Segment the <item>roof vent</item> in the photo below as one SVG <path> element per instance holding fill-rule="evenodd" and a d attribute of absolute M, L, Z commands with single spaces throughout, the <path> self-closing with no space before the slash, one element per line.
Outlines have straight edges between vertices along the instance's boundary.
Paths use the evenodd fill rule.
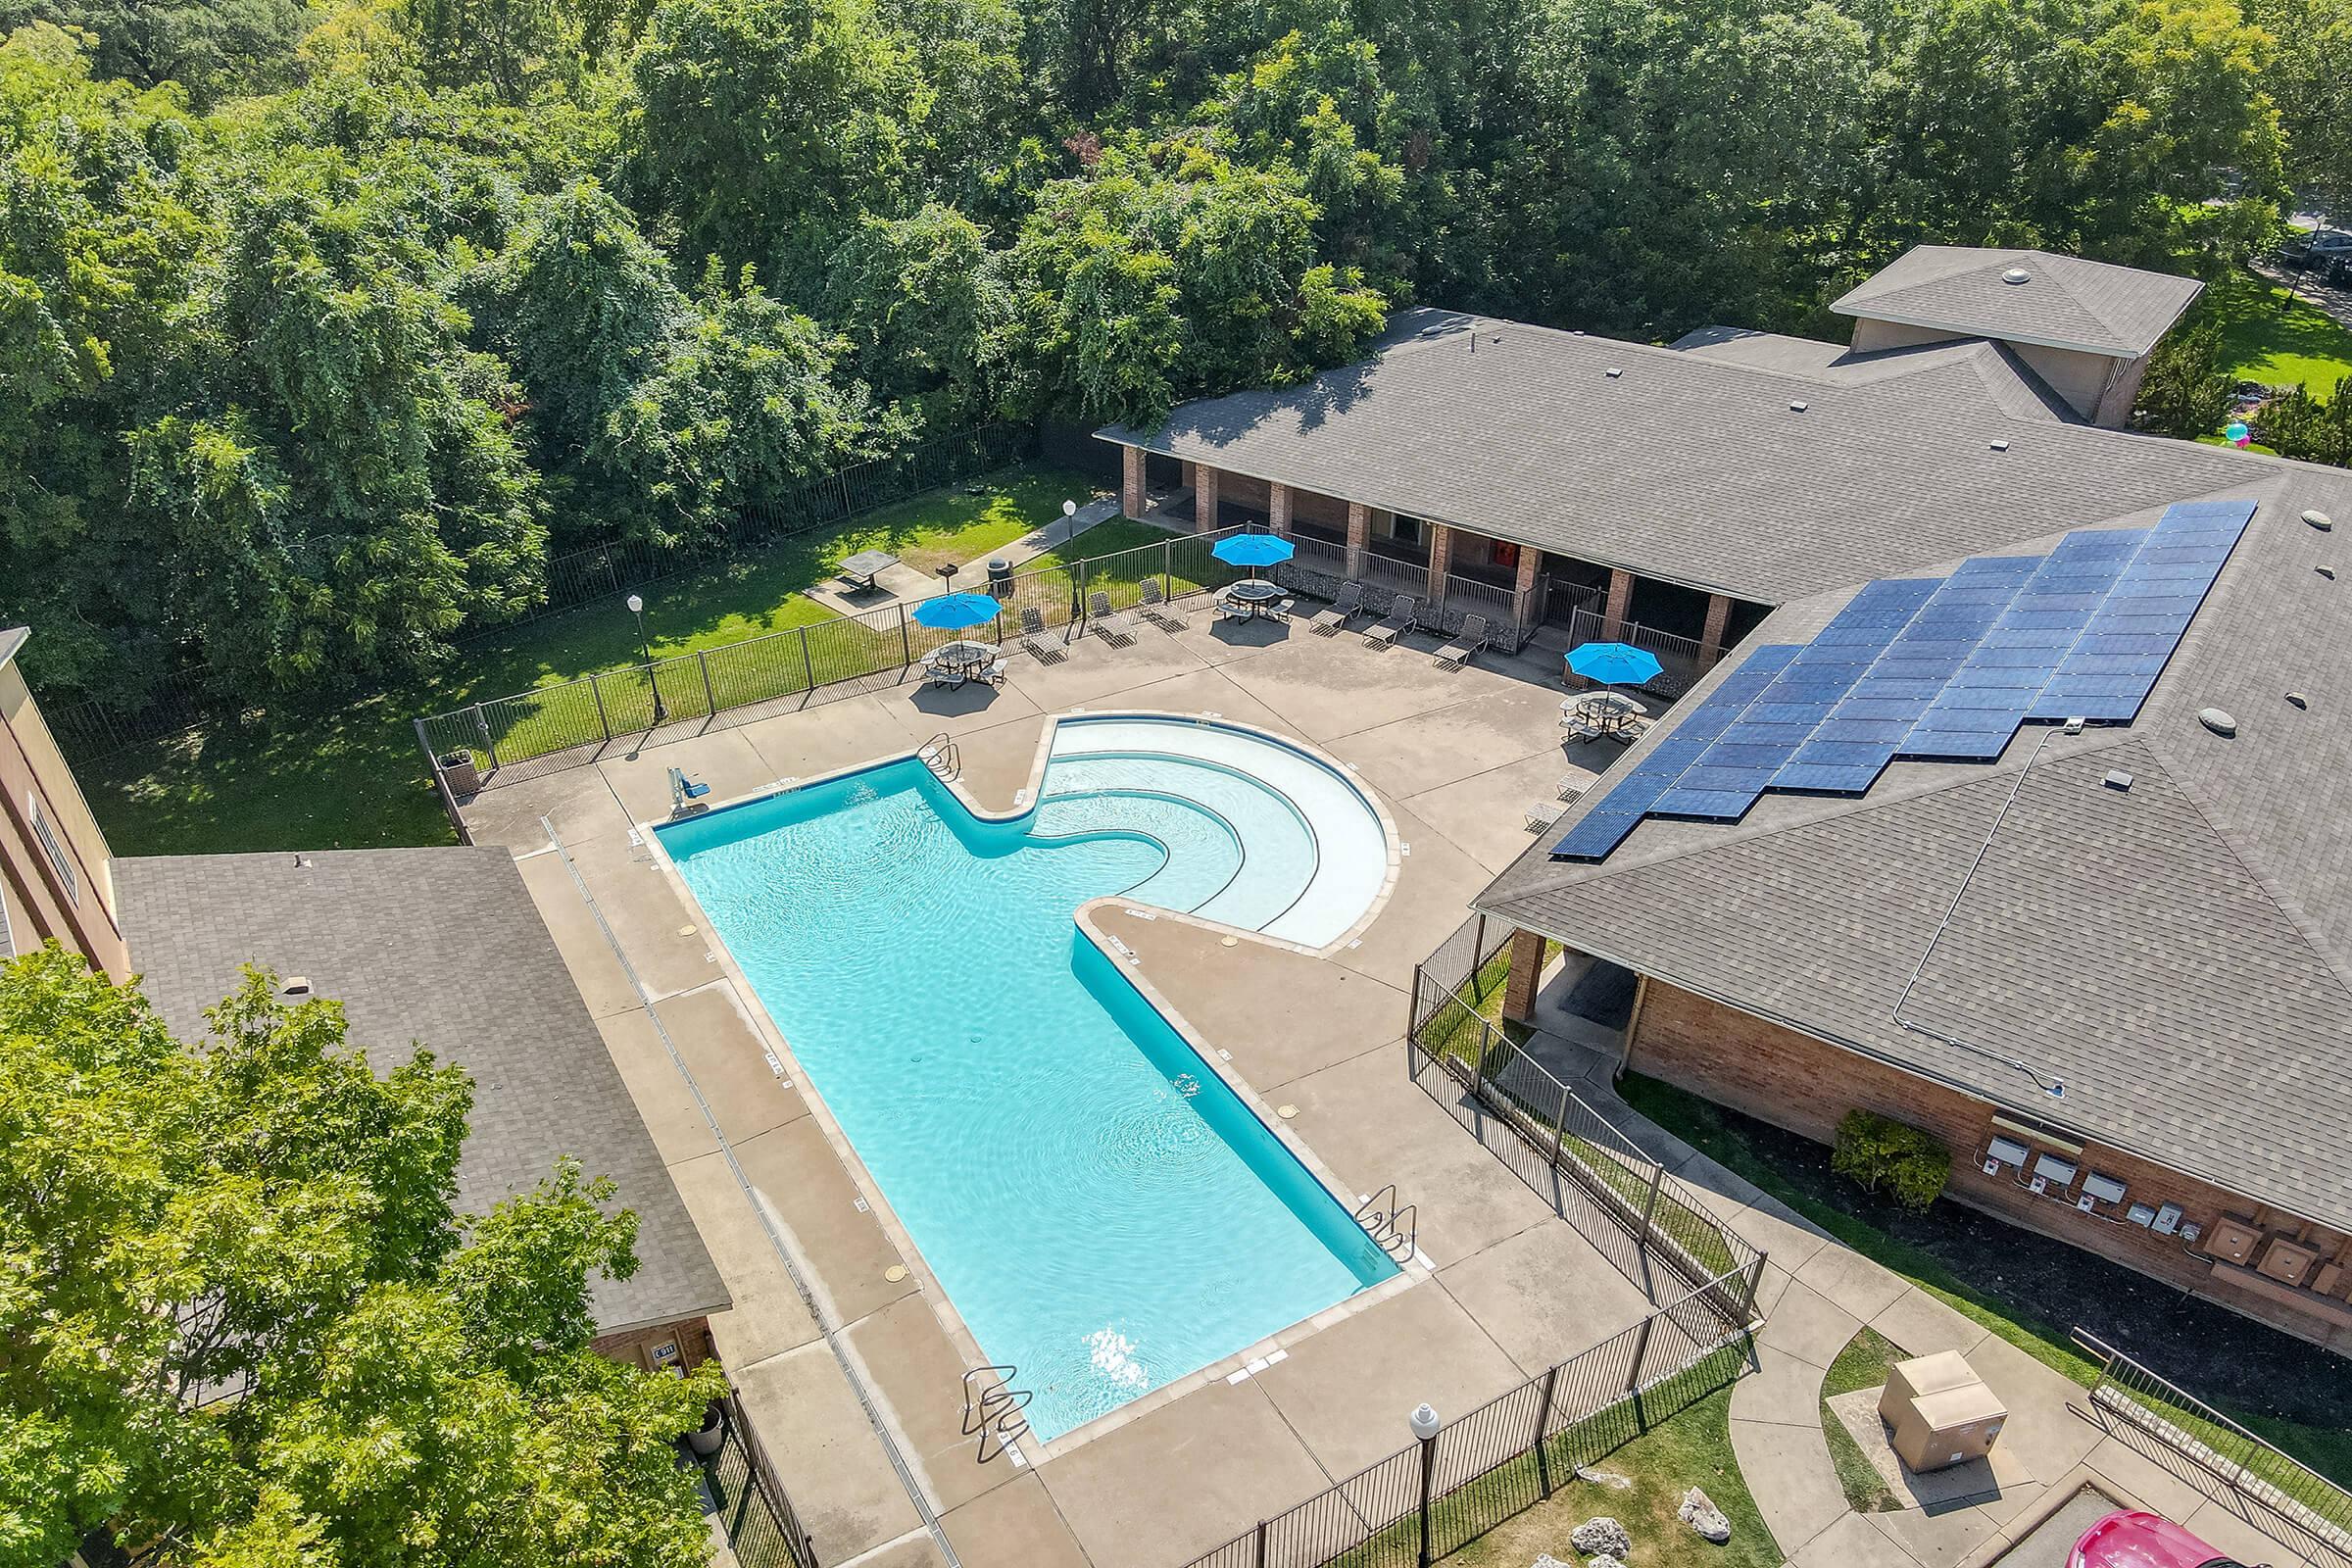
<path fill-rule="evenodd" d="M 1996 439 L 1989 442 L 1989 449 L 1994 452 L 2006 452 L 2011 444 L 2005 439 Z"/>
<path fill-rule="evenodd" d="M 2031 278 L 2030 272 L 2022 267 L 2011 267 L 2001 275 L 2005 284 L 2016 285 L 2027 283 Z"/>
<path fill-rule="evenodd" d="M 2235 735 L 2236 725 L 2233 716 L 2227 711 L 2216 708 L 2207 708 L 2200 710 L 2197 716 L 2200 723 L 2215 734 L 2225 737 L 2231 737 Z"/>
<path fill-rule="evenodd" d="M 2315 509 L 2311 509 L 2301 512 L 2301 519 L 2309 525 L 2322 531 L 2329 531 L 2332 527 L 2332 520 L 2328 514 Z"/>
<path fill-rule="evenodd" d="M 1606 377 L 1614 379 L 1620 377 L 1622 373 L 1622 368 L 1612 367 L 1605 369 L 1604 373 Z"/>
<path fill-rule="evenodd" d="M 280 994 L 287 997 L 300 997 L 310 995 L 312 989 L 310 980 L 305 975 L 293 975 L 285 978 L 280 987 Z"/>
<path fill-rule="evenodd" d="M 2285 694 L 2285 700 L 2292 706 L 2299 710 L 2307 710 L 2309 706 L 2307 695 L 2300 691 L 2290 691 Z"/>
<path fill-rule="evenodd" d="M 2079 735 L 2083 731 L 2087 718 L 2083 715 L 2070 715 L 2063 722 L 2063 732 L 2070 735 Z"/>
<path fill-rule="evenodd" d="M 1805 400 L 1791 400 L 1788 406 L 1791 412 L 1804 413 L 1809 405 Z"/>
<path fill-rule="evenodd" d="M 2325 578 L 2330 580 L 2334 580 L 2336 576 L 2335 568 L 2329 565 L 2323 564 L 2314 568 Z"/>
<path fill-rule="evenodd" d="M 2129 792 L 2133 782 L 2133 776 L 2131 772 L 2118 769 L 2107 772 L 2102 781 L 2105 787 L 2120 792 Z"/>

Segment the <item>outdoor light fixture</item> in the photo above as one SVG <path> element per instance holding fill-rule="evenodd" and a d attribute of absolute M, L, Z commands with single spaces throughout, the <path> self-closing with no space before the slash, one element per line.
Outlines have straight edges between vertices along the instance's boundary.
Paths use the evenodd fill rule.
<path fill-rule="evenodd" d="M 653 696 L 653 724 L 658 725 L 664 721 L 666 712 L 654 671 L 649 638 L 644 619 L 644 601 L 640 595 L 632 593 L 625 598 L 625 606 L 636 618 L 641 644 L 641 651 Z"/>
<path fill-rule="evenodd" d="M 1074 515 L 1078 509 L 1076 501 L 1066 498 L 1062 504 L 1062 513 L 1065 517 Z"/>
<path fill-rule="evenodd" d="M 1442 1419 L 1431 1404 L 1423 1402 L 1412 1411 L 1408 1418 L 1408 1424 L 1413 1435 L 1418 1440 L 1426 1442 L 1436 1437 L 1442 1425 Z"/>

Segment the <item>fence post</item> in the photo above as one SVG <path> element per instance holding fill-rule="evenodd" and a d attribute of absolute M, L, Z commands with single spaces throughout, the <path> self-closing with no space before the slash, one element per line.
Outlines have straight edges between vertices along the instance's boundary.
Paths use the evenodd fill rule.
<path fill-rule="evenodd" d="M 493 771 L 501 765 L 497 750 L 484 714 L 482 705 L 478 702 L 472 705 L 472 712 L 486 753 L 490 760 Z"/>
<path fill-rule="evenodd" d="M 1266 1549 L 1268 1530 L 1268 1521 L 1261 1520 L 1255 1534 L 1255 1552 L 1254 1556 L 1255 1568 L 1264 1568 L 1266 1561 Z"/>
<path fill-rule="evenodd" d="M 1658 1313 L 1655 1309 L 1639 1324 L 1635 1348 L 1626 1386 L 1628 1394 L 1638 1394 L 1641 1384 L 1641 1374 L 1652 1329 Z"/>
<path fill-rule="evenodd" d="M 706 652 L 698 651 L 697 658 L 706 691 L 707 714 L 716 714 L 717 708 Z"/>
<path fill-rule="evenodd" d="M 912 660 L 906 611 L 903 602 L 898 606 L 898 612 L 902 637 L 903 661 L 905 664 L 911 665 Z"/>
<path fill-rule="evenodd" d="M 1534 1432 L 1534 1447 L 1538 1458 L 1541 1495 L 1547 1498 L 1551 1495 L 1552 1487 L 1545 1442 L 1545 1435 L 1559 1368 L 1555 1363 L 1547 1371 L 1544 1380 L 1540 1405 Z"/>
<path fill-rule="evenodd" d="M 1663 1164 L 1655 1164 L 1642 1218 L 1642 1244 L 1645 1249 L 1654 1241 L 1653 1218 L 1665 1171 Z"/>
<path fill-rule="evenodd" d="M 1433 1560 L 1430 1527 L 1430 1519 L 1435 1462 L 1435 1449 L 1438 1434 L 1435 1412 L 1431 1410 L 1429 1418 L 1430 1429 L 1427 1436 L 1421 1438 L 1421 1459 L 1418 1518 L 1419 1530 L 1418 1568 L 1428 1568 Z M 1420 1410 L 1428 1410 L 1429 1406 L 1423 1405 Z"/>
<path fill-rule="evenodd" d="M 1476 976 L 1486 956 L 1484 942 L 1488 917 L 1482 909 L 1475 913 L 1475 929 L 1472 961 L 1472 990 L 1476 990 Z"/>
<path fill-rule="evenodd" d="M 1473 1019 L 1479 1024 L 1476 1035 L 1477 1051 L 1474 1060 L 1473 1077 L 1474 1098 L 1483 1100 L 1484 1080 L 1484 1063 L 1487 1053 L 1489 1029 L 1484 1020 L 1473 1013 Z"/>
<path fill-rule="evenodd" d="M 806 681 L 806 690 L 812 692 L 814 687 L 812 661 L 808 643 L 808 627 L 805 625 L 799 629 L 799 638 L 804 658 L 804 665 Z"/>
<path fill-rule="evenodd" d="M 1162 543 L 1163 560 L 1162 566 L 1162 600 L 1172 600 L 1172 556 L 1173 540 Z"/>
<path fill-rule="evenodd" d="M 1760 1253 L 1747 1269 L 1740 1313 L 1742 1324 L 1752 1323 L 1755 1319 L 1755 1304 L 1766 1260 L 1765 1255 Z"/>
<path fill-rule="evenodd" d="M 601 694 L 601 687 L 597 675 L 592 671 L 588 680 L 599 717 L 605 743 L 610 744 L 612 738 L 609 717 Z"/>
<path fill-rule="evenodd" d="M 1560 1108 L 1555 1118 L 1554 1135 L 1553 1164 L 1555 1168 L 1564 1155 L 1565 1122 L 1572 1092 L 1566 1083 L 1561 1085 Z"/>
<path fill-rule="evenodd" d="M 1420 1023 L 1420 1002 L 1422 991 L 1423 965 L 1417 962 L 1414 966 L 1412 982 L 1408 995 L 1408 1016 L 1406 1029 L 1408 1076 L 1413 1075 L 1416 1065 L 1414 1052 L 1419 1048 L 1417 1033 Z"/>

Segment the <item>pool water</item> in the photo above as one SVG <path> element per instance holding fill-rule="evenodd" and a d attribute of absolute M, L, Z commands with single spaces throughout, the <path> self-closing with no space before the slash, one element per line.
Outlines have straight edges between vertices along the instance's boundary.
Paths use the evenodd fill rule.
<path fill-rule="evenodd" d="M 1243 1349 L 1396 1273 L 1396 1265 L 1073 922 L 1084 900 L 1117 894 L 1253 928 L 1310 914 L 1323 925 L 1346 910 L 1313 891 L 1330 856 L 1321 839 L 1354 841 L 1352 824 L 1321 834 L 1291 797 L 1245 772 L 1251 746 L 1330 775 L 1304 754 L 1223 727 L 1131 720 L 1099 727 L 1065 721 L 1032 811 L 1013 822 L 980 822 L 919 761 L 901 761 L 660 828 L 663 846 L 990 1361 L 1014 1365 L 1033 1428 L 1048 1441 L 1166 1383 Z"/>

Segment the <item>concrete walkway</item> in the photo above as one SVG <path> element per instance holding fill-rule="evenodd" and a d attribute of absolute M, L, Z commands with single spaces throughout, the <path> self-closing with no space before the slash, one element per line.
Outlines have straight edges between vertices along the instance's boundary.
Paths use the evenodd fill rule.
<path fill-rule="evenodd" d="M 1730 1428 L 1736 1458 L 1764 1518 L 1791 1568 L 1936 1568 L 1992 1563 L 2053 1505 L 2090 1483 L 2130 1505 L 2149 1507 L 2180 1522 L 2218 1548 L 2277 1568 L 2317 1568 L 2310 1560 L 2206 1494 L 2187 1462 L 2091 1410 L 2084 1389 L 1902 1277 L 1844 1246 L 1773 1198 L 1635 1112 L 1608 1088 L 1614 1054 L 1539 1035 L 1534 1053 L 1556 1070 L 1569 1067 L 1579 1096 L 1683 1180 L 1707 1195 L 1730 1227 L 1770 1255 L 1758 1304 L 1768 1319 L 1755 1344 L 1755 1369 L 1733 1388 Z M 2011 1412 L 1999 1442 L 2003 1459 L 1983 1490 L 1885 1512 L 1859 1513 L 1849 1505 L 1833 1464 L 1821 1419 L 1825 1372 L 1851 1339 L 1869 1326 L 1911 1356 L 1960 1350 Z"/>

